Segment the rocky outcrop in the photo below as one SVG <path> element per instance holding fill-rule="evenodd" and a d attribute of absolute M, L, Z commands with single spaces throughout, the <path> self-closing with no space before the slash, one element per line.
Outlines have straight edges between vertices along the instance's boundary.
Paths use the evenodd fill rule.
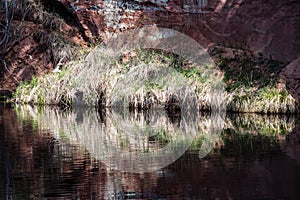
<path fill-rule="evenodd" d="M 293 97 L 299 101 L 300 99 L 300 58 L 296 59 L 288 65 L 285 68 L 281 73 L 280 75 L 281 77 L 285 82 L 287 88 L 289 92 Z"/>
<path fill-rule="evenodd" d="M 300 25 L 300 15 L 300 7 L 298 1 L 294 0 L 281 1 L 237 0 L 148 0 L 132 0 L 128 1 L 120 0 L 112 0 L 108 1 L 96 0 L 83 1 L 81 0 L 57 0 L 63 3 L 66 7 L 75 17 L 82 28 L 86 37 L 91 41 L 95 41 L 98 37 L 104 39 L 113 33 L 147 25 L 155 25 L 175 29 L 184 33 L 196 40 L 205 47 L 212 45 L 219 44 L 237 48 L 246 48 L 258 53 L 262 53 L 265 57 L 271 57 L 276 60 L 280 61 L 289 62 L 298 57 L 300 50 Z"/>
<path fill-rule="evenodd" d="M 9 25 L 11 31 L 7 33 L 7 39 L 2 41 L 0 51 L 0 96 L 9 96 L 15 89 L 21 81 L 28 81 L 34 76 L 39 76 L 51 71 L 58 64 L 62 64 L 69 60 L 72 56 L 72 47 L 79 46 L 85 43 L 80 34 L 80 30 L 74 24 L 67 20 L 68 17 L 73 16 L 71 14 L 58 17 L 60 13 L 46 12 L 47 9 L 41 4 L 34 3 L 34 1 L 17 1 L 16 5 L 13 8 L 11 3 L 9 9 L 14 9 L 13 13 L 10 12 L 9 15 L 13 15 L 13 19 Z M 5 12 L 0 14 L 0 18 L 5 19 Z M 63 5 L 59 8 L 64 9 L 62 12 L 67 11 Z M 4 9 L 2 4 L 0 10 Z M 1 25 L 5 24 L 0 20 Z"/>
<path fill-rule="evenodd" d="M 59 63 L 63 63 L 70 58 L 69 55 L 67 46 L 85 45 L 85 42 L 94 43 L 105 40 L 116 33 L 149 25 L 170 28 L 183 32 L 197 41 L 206 49 L 218 45 L 238 49 L 246 49 L 267 58 L 288 63 L 300 57 L 300 15 L 300 7 L 297 0 L 276 1 L 244 0 L 128 0 L 47 0 L 31 1 L 18 1 L 11 29 L 10 41 L 0 51 L 0 67 L 0 95 L 5 95 L 13 91 L 20 82 L 50 71 Z M 1 18 L 4 18 L 5 12 L 1 12 Z M 40 2 L 40 5 L 33 2 Z M 0 8 L 2 10 L 3 4 Z"/>

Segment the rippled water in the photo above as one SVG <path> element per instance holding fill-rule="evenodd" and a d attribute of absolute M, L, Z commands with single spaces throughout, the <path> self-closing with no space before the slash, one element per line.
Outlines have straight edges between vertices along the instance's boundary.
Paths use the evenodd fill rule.
<path fill-rule="evenodd" d="M 215 113 L 210 115 L 206 114 L 185 113 L 175 116 L 169 116 L 162 110 L 157 110 L 146 113 L 130 113 L 126 111 L 117 111 L 109 110 L 97 112 L 92 109 L 83 108 L 70 111 L 63 111 L 52 108 L 34 108 L 27 106 L 11 108 L 0 105 L 0 199 L 217 199 L 297 199 L 300 194 L 299 186 L 300 182 L 300 120 L 295 116 L 229 115 Z"/>

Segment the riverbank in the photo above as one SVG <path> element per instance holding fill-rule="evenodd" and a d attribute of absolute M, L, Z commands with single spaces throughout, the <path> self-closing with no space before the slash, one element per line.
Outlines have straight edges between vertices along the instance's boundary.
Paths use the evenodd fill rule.
<path fill-rule="evenodd" d="M 270 40 L 269 48 L 257 48 L 248 44 L 247 36 L 242 34 L 243 40 L 230 36 L 234 41 L 228 43 L 228 36 L 214 35 L 211 31 L 219 26 L 209 27 L 209 20 L 205 21 L 193 21 L 194 16 L 186 15 L 195 27 L 202 27 L 201 30 L 186 31 L 173 25 L 169 27 L 175 30 L 180 30 L 207 48 L 215 63 L 212 71 L 205 73 L 205 66 L 192 66 L 187 61 L 183 62 L 177 57 L 173 55 L 157 55 L 153 56 L 151 52 L 138 55 L 134 52 L 125 55 L 119 60 L 108 64 L 106 52 L 99 52 L 96 66 L 90 53 L 99 42 L 106 39 L 103 34 L 114 34 L 128 30 L 130 25 L 119 30 L 118 25 L 128 25 L 109 17 L 119 9 L 123 9 L 121 5 L 114 5 L 113 9 L 109 9 L 110 3 L 95 6 L 81 2 L 73 4 L 60 1 L 44 1 L 27 0 L 14 2 L 8 1 L 8 9 L 10 20 L 6 26 L 9 30 L 3 32 L 3 40 L 4 48 L 0 50 L 0 102 L 9 98 L 16 103 L 59 105 L 63 107 L 70 105 L 74 102 L 103 107 L 117 106 L 121 104 L 132 109 L 144 110 L 154 106 L 164 107 L 169 110 L 178 110 L 186 102 L 185 106 L 197 107 L 201 110 L 220 109 L 235 112 L 278 113 L 295 113 L 299 112 L 298 102 L 300 93 L 297 88 L 299 76 L 297 68 L 299 61 L 291 62 L 298 56 L 285 52 L 293 49 L 287 43 L 277 39 Z M 135 17 L 137 26 L 133 24 L 132 29 L 149 25 L 151 16 L 146 16 L 148 11 L 138 7 L 144 15 Z M 283 48 L 282 52 L 277 47 L 280 41 L 290 48 Z M 272 55 L 275 59 L 282 60 L 292 63 L 288 68 L 286 64 L 273 60 Z M 264 54 L 251 51 L 249 49 L 263 49 Z M 262 31 L 260 37 L 265 38 L 268 31 Z M 153 80 L 149 76 L 149 72 L 156 74 Z M 215 12 L 221 16 L 226 16 L 226 8 L 224 13 Z M 5 11 L 5 4 L 2 4 L 0 10 Z M 104 16 L 104 22 L 94 19 L 103 19 L 99 16 Z M 282 73 L 284 67 L 286 70 L 284 79 Z M 2 12 L 1 16 L 6 19 L 5 12 Z M 206 24 L 209 29 L 203 26 L 196 23 Z M 288 39 L 292 44 L 296 44 L 292 39 Z M 165 11 L 161 11 L 162 16 L 166 15 Z M 117 24 L 114 28 L 108 25 Z M 107 66 L 111 66 L 112 70 L 108 70 Z"/>
<path fill-rule="evenodd" d="M 131 109 L 145 110 L 155 107 L 162 107 L 175 110 L 187 105 L 193 106 L 197 105 L 199 110 L 212 110 L 218 107 L 233 112 L 260 113 L 295 113 L 299 111 L 296 100 L 288 93 L 283 82 L 280 78 L 280 73 L 284 65 L 271 59 L 265 59 L 261 56 L 255 56 L 249 51 L 219 47 L 215 47 L 208 52 L 214 57 L 216 66 L 197 66 L 173 54 L 169 54 L 159 51 L 136 51 L 128 53 L 115 60 L 110 57 L 104 47 L 98 46 L 79 59 L 68 63 L 62 69 L 39 78 L 35 77 L 29 82 L 24 82 L 20 84 L 13 96 L 12 102 L 45 105 L 58 105 L 64 107 L 74 104 L 84 104 L 101 107 L 122 106 Z M 195 104 L 194 97 L 197 99 Z"/>

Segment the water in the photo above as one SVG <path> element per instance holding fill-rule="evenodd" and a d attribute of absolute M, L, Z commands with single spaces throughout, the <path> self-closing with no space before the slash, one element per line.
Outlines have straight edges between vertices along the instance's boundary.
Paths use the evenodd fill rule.
<path fill-rule="evenodd" d="M 295 116 L 226 115 L 216 114 L 211 115 L 186 113 L 175 116 L 169 116 L 162 110 L 153 111 L 149 113 L 129 113 L 125 111 L 109 111 L 97 112 L 91 109 L 82 109 L 70 111 L 62 111 L 52 108 L 34 108 L 27 106 L 11 108 L 0 106 L 0 199 L 298 199 L 300 192 L 298 188 L 300 181 L 300 120 Z"/>

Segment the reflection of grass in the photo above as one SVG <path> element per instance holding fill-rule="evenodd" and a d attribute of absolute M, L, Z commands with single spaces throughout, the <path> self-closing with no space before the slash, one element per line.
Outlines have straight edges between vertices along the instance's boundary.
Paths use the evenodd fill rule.
<path fill-rule="evenodd" d="M 229 115 L 228 120 L 227 128 L 236 130 L 236 131 L 240 132 L 253 134 L 257 135 L 258 134 L 266 136 L 273 136 L 278 137 L 282 135 L 285 135 L 292 131 L 295 125 L 295 119 L 291 116 L 271 116 L 252 114 L 241 115 L 239 114 L 231 114 L 233 115 Z"/>
<path fill-rule="evenodd" d="M 232 129 L 225 129 L 223 132 L 222 136 L 222 140 L 224 144 L 225 148 L 221 148 L 221 154 L 226 155 L 231 155 L 244 158 L 260 155 L 272 154 L 279 150 L 279 147 L 278 138 L 275 136 L 254 135 L 249 133 L 242 134 Z"/>
<path fill-rule="evenodd" d="M 65 133 L 63 129 L 61 128 L 59 128 L 59 136 L 61 140 L 67 140 L 68 138 Z"/>
<path fill-rule="evenodd" d="M 155 134 L 151 133 L 152 136 L 151 136 L 147 139 L 151 142 L 157 143 L 161 146 L 163 146 L 170 142 L 172 138 L 172 136 L 169 131 L 164 129 L 160 129 L 160 130 L 155 131 Z"/>
<path fill-rule="evenodd" d="M 146 112 L 140 112 L 116 111 L 116 110 L 112 112 L 112 115 L 107 114 L 107 119 L 110 125 L 115 131 L 113 132 L 109 131 L 104 134 L 112 139 L 117 137 L 115 145 L 123 150 L 139 152 L 148 153 L 153 153 L 157 150 L 163 148 L 167 146 L 180 146 L 181 143 L 186 141 L 186 136 L 184 132 L 175 124 L 170 121 L 167 117 L 166 113 L 162 110 L 153 110 Z"/>
<path fill-rule="evenodd" d="M 279 141 L 277 136 L 255 135 L 249 132 L 244 133 L 238 132 L 233 129 L 224 129 L 221 135 L 220 141 L 214 149 L 214 152 L 219 152 L 223 155 L 227 155 L 244 158 L 275 153 L 279 150 Z M 203 138 L 197 138 L 190 147 L 190 151 L 199 151 L 202 147 L 204 140 Z"/>
<path fill-rule="evenodd" d="M 290 116 L 271 116 L 252 114 L 243 115 L 239 114 L 231 114 L 226 120 L 226 125 L 223 131 L 221 136 L 222 142 L 224 146 L 220 148 L 221 154 L 227 155 L 233 155 L 239 157 L 249 157 L 273 153 L 279 150 L 279 144 L 280 140 L 284 139 L 284 136 L 290 133 L 293 129 L 295 125 L 295 120 Z"/>
<path fill-rule="evenodd" d="M 30 126 L 32 129 L 32 131 L 38 131 L 39 129 L 39 123 L 38 119 L 40 111 L 39 114 L 38 112 L 36 118 L 34 118 L 29 114 L 31 114 L 29 110 L 25 110 L 18 106 L 17 105 L 14 109 L 16 115 L 19 121 L 23 124 L 30 124 Z M 37 108 L 39 109 L 37 110 L 42 111 L 42 108 L 40 107 Z"/>
<path fill-rule="evenodd" d="M 195 138 L 190 146 L 189 150 L 190 149 L 192 151 L 200 150 L 201 147 L 205 139 L 206 139 L 205 136 L 202 135 L 202 136 Z"/>
<path fill-rule="evenodd" d="M 155 129 L 149 127 L 145 130 L 150 136 L 143 141 L 143 139 L 135 140 L 131 141 L 134 143 L 131 143 L 127 135 L 119 135 L 119 141 L 118 143 L 122 150 L 130 151 L 134 150 L 135 151 L 141 151 L 145 153 L 148 153 L 153 151 L 157 149 L 163 148 L 166 145 L 172 140 L 176 140 L 174 142 L 181 142 L 179 138 L 178 141 L 172 135 L 171 131 L 163 128 Z M 136 130 L 139 128 L 138 127 L 134 127 L 132 131 L 133 132 L 140 132 Z M 142 145 L 141 149 L 134 149 L 138 147 L 138 143 Z"/>
<path fill-rule="evenodd" d="M 38 129 L 38 125 L 39 127 L 38 121 L 36 119 L 32 119 L 31 122 L 31 126 L 34 131 L 37 131 Z"/>
<path fill-rule="evenodd" d="M 226 121 L 225 126 L 219 139 L 215 140 L 217 142 L 216 146 L 216 151 L 222 150 L 224 148 L 227 154 L 229 151 L 235 151 L 235 153 L 239 152 L 247 156 L 257 154 L 261 151 L 267 150 L 268 151 L 272 151 L 278 147 L 279 141 L 284 140 L 285 136 L 291 132 L 295 126 L 295 120 L 293 116 L 271 116 L 255 114 L 231 114 L 226 117 Z M 189 150 L 196 151 L 200 150 L 204 143 L 209 143 L 213 135 L 208 132 L 207 128 L 209 127 L 208 123 L 203 123 L 199 125 L 199 132 L 193 141 Z"/>
<path fill-rule="evenodd" d="M 120 145 L 121 149 L 124 150 L 129 149 L 130 145 L 129 139 L 127 138 L 121 138 Z"/>

